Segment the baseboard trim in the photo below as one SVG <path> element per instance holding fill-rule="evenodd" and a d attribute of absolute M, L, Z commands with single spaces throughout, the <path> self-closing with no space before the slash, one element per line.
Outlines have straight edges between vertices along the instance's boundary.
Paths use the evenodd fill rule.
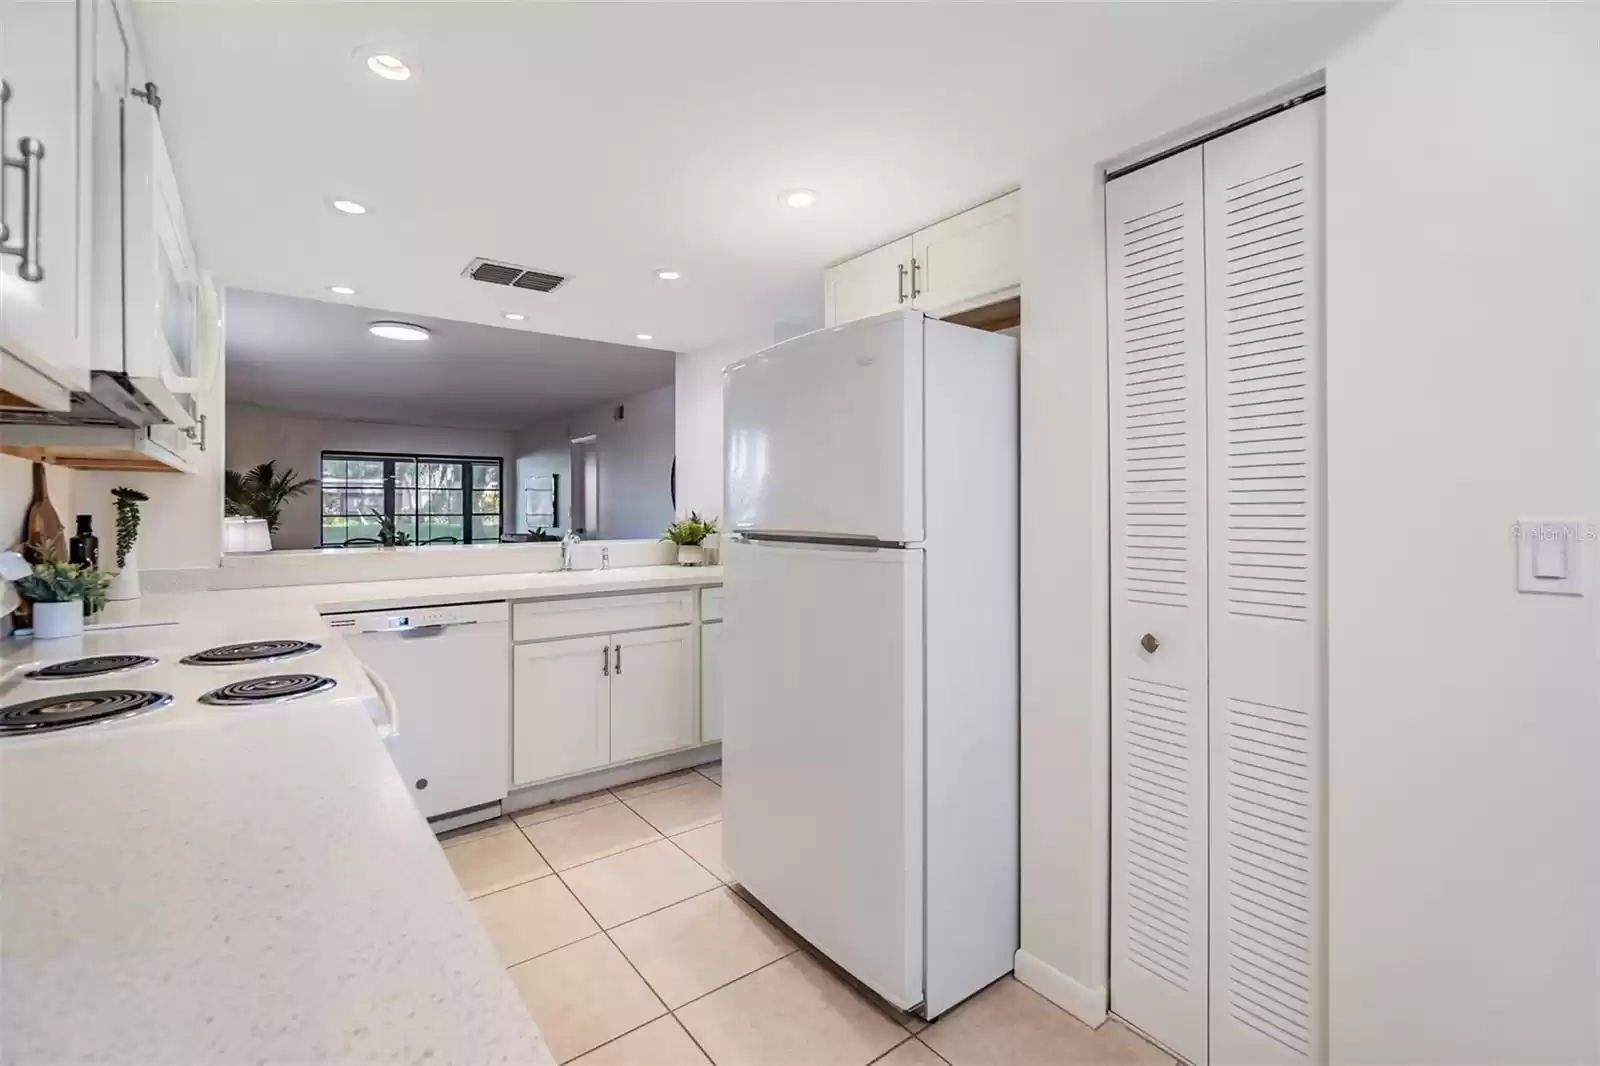
<path fill-rule="evenodd" d="M 1104 987 L 1090 988 L 1063 973 L 1024 950 L 1019 949 L 1015 955 L 1015 978 L 1088 1025 L 1098 1027 L 1106 1020 L 1108 1009 L 1107 991 Z"/>

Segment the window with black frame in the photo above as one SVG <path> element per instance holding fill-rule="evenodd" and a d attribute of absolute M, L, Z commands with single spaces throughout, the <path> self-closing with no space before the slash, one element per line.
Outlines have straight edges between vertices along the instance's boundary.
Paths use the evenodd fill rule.
<path fill-rule="evenodd" d="M 324 547 L 383 544 L 383 526 L 388 519 L 400 541 L 418 545 L 498 542 L 502 529 L 502 460 L 497 458 L 324 452 L 321 465 L 321 542 Z"/>

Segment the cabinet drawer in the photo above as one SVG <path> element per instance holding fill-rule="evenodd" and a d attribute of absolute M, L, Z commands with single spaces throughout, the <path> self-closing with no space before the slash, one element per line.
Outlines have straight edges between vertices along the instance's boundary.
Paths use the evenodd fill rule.
<path fill-rule="evenodd" d="M 534 601 L 512 604 L 513 641 L 521 642 L 685 624 L 694 620 L 693 591 L 684 590 L 672 592 L 614 595 L 601 595 Z"/>
<path fill-rule="evenodd" d="M 709 622 L 722 620 L 724 616 L 723 609 L 724 592 L 722 587 L 704 588 L 700 593 L 700 617 L 702 622 Z"/>

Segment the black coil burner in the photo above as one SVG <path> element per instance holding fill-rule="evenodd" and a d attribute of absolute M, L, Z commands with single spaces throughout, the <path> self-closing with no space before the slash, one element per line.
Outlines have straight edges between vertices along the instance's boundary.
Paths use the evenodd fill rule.
<path fill-rule="evenodd" d="M 217 666 L 246 665 L 284 660 L 318 651 L 322 645 L 302 640 L 268 640 L 219 646 L 184 657 L 181 662 L 188 665 Z"/>
<path fill-rule="evenodd" d="M 170 694 L 140 690 L 105 690 L 63 694 L 0 707 L 0 736 L 17 736 L 36 735 L 112 719 L 134 716 L 166 706 L 172 702 Z"/>
<path fill-rule="evenodd" d="M 211 691 L 200 697 L 200 702 L 214 706 L 242 706 L 293 700 L 328 690 L 336 685 L 335 679 L 309 674 L 280 674 L 233 682 Z"/>
<path fill-rule="evenodd" d="M 156 664 L 158 660 L 151 656 L 131 654 L 107 654 L 56 662 L 28 671 L 25 676 L 32 679 L 49 680 L 75 680 L 131 670 Z"/>

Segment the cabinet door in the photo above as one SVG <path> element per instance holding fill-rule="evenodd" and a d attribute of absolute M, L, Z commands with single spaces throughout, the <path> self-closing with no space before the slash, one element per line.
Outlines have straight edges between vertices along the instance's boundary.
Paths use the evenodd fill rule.
<path fill-rule="evenodd" d="M 93 0 L 67 0 L 7 0 L 3 5 L 4 32 L 0 39 L 0 67 L 10 94 L 4 106 L 5 155 L 28 163 L 26 168 L 4 167 L 3 224 L 6 248 L 26 249 L 26 255 L 0 255 L 0 348 L 35 370 L 75 389 L 88 386 L 89 301 L 93 191 L 90 173 L 94 46 Z M 37 185 L 27 189 L 27 174 Z"/>
<path fill-rule="evenodd" d="M 705 742 L 719 741 L 722 737 L 723 719 L 722 676 L 722 644 L 723 622 L 703 624 L 701 630 L 701 672 L 700 741 Z"/>
<path fill-rule="evenodd" d="M 1020 286 L 1020 190 L 991 201 L 918 232 L 913 238 L 912 306 L 936 315 L 949 314 L 979 306 L 1004 296 Z"/>
<path fill-rule="evenodd" d="M 692 626 L 683 626 L 614 635 L 610 713 L 611 735 L 610 761 L 621 762 L 690 746 L 695 743 L 696 723 L 694 692 Z"/>
<path fill-rule="evenodd" d="M 609 714 L 612 649 L 609 638 L 599 636 L 514 646 L 513 655 L 513 784 L 523 785 L 603 766 L 611 760 Z"/>
<path fill-rule="evenodd" d="M 912 239 L 908 237 L 869 252 L 831 268 L 825 272 L 825 324 L 831 326 L 869 317 L 910 304 L 909 264 L 912 254 Z"/>

